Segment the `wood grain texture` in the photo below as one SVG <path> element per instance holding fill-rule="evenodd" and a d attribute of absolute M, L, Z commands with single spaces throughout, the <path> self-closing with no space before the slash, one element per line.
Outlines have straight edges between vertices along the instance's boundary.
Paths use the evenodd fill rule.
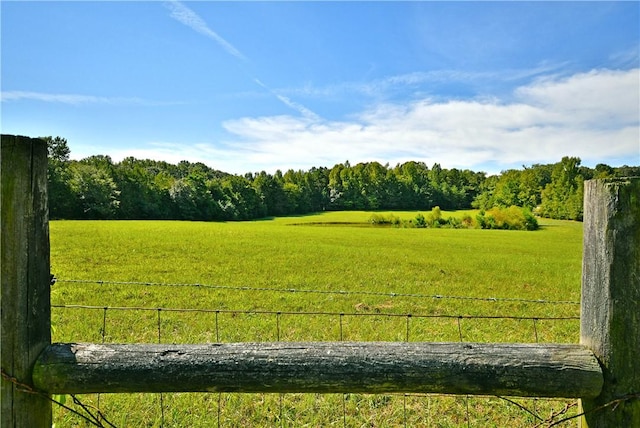
<path fill-rule="evenodd" d="M 636 399 L 617 403 L 615 410 L 591 411 L 622 397 L 640 393 L 640 367 L 638 363 L 640 356 L 640 177 L 633 178 L 593 180 L 585 182 L 583 262 L 581 323 L 581 343 L 593 351 L 603 368 L 604 386 L 601 395 L 591 400 L 582 400 L 581 405 L 587 413 L 581 422 L 583 427 L 640 427 L 640 400 Z"/>
<path fill-rule="evenodd" d="M 503 395 L 553 397 L 582 397 L 599 395 L 602 384 L 601 369 L 590 351 L 578 345 L 363 342 L 276 342 L 272 343 L 238 343 L 194 345 L 55 344 L 47 348 L 37 362 L 34 372 L 34 381 L 38 387 L 55 393 L 132 392 L 221 392 L 390 393 L 399 392 Z"/>
<path fill-rule="evenodd" d="M 1 332 L 2 342 L 1 357 L 2 371 L 25 385 L 31 385 L 31 370 L 36 359 L 43 349 L 50 344 L 50 299 L 49 242 L 47 190 L 47 146 L 43 140 L 2 134 L 0 151 L 1 187 L 1 309 L 2 313 Z M 14 384 L 3 378 L 1 392 L 1 411 L 0 426 L 5 427 L 51 427 L 51 403 L 44 397 L 23 392 Z"/>

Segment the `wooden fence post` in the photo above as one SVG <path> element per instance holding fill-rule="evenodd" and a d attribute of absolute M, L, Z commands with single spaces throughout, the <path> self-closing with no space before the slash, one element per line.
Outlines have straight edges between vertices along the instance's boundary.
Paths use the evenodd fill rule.
<path fill-rule="evenodd" d="M 47 146 L 43 140 L 2 134 L 0 151 L 1 185 L 0 213 L 1 217 L 1 363 L 2 373 L 0 426 L 8 427 L 50 428 L 52 423 L 52 406 L 46 396 L 30 392 L 32 385 L 32 368 L 41 351 L 51 343 L 50 320 L 50 267 L 47 190 Z"/>
<path fill-rule="evenodd" d="M 585 182 L 584 207 L 584 230 L 581 323 L 581 343 L 593 351 L 603 368 L 604 384 L 601 394 L 594 399 L 581 399 L 581 407 L 585 414 L 581 419 L 581 427 L 640 427 L 640 321 L 640 177 L 632 178 L 593 180 Z"/>

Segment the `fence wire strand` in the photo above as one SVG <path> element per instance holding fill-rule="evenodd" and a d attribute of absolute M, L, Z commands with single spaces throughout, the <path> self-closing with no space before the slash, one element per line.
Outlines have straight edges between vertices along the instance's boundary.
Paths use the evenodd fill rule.
<path fill-rule="evenodd" d="M 107 285 L 126 285 L 149 286 L 180 287 L 191 287 L 223 290 L 261 292 L 325 294 L 340 295 L 357 295 L 387 297 L 405 297 L 409 298 L 463 300 L 495 302 L 507 302 L 530 303 L 558 305 L 580 305 L 579 301 L 513 298 L 499 297 L 450 296 L 446 295 L 392 292 L 381 292 L 358 290 L 326 290 L 295 288 L 277 288 L 246 286 L 233 286 L 192 283 L 171 283 L 127 281 L 90 280 L 68 279 L 57 279 L 57 282 L 68 283 L 77 283 Z"/>
<path fill-rule="evenodd" d="M 340 341 L 344 341 L 344 317 L 361 317 L 404 318 L 404 339 L 407 343 L 411 338 L 411 327 L 412 319 L 455 319 L 459 341 L 464 342 L 462 327 L 462 320 L 512 320 L 532 322 L 535 340 L 538 344 L 538 322 L 542 320 L 562 321 L 569 320 L 579 320 L 580 316 L 555 316 L 551 317 L 531 316 L 496 315 L 430 314 L 369 312 L 296 311 L 252 310 L 152 307 L 138 306 L 105 306 L 73 304 L 51 304 L 52 308 L 67 310 L 80 309 L 102 311 L 100 335 L 103 343 L 107 341 L 107 320 L 109 311 L 144 311 L 156 313 L 157 342 L 161 344 L 163 339 L 162 324 L 162 313 L 207 313 L 215 315 L 215 341 L 221 341 L 219 316 L 224 314 L 275 316 L 275 333 L 277 341 L 282 340 L 282 316 L 324 316 L 337 317 Z M 350 294 L 401 297 L 443 299 L 474 300 L 494 302 L 520 302 L 554 304 L 577 304 L 577 302 L 522 299 L 482 298 L 471 297 L 392 293 L 309 290 L 293 289 L 276 289 L 252 287 L 209 286 L 198 284 L 179 284 L 103 281 L 67 280 L 58 280 L 58 282 L 154 286 L 187 286 L 248 291 L 264 291 L 275 292 L 337 294 L 345 295 Z M 408 408 L 408 399 L 420 397 L 426 399 L 427 420 L 432 421 L 432 398 L 439 396 L 452 397 L 442 394 L 390 394 L 402 398 L 402 426 L 411 426 Z M 545 419 L 538 415 L 536 401 L 533 401 L 533 410 L 508 398 L 496 397 L 516 406 L 523 412 L 531 415 L 539 422 L 538 427 L 545 423 L 552 424 L 555 418 L 565 415 L 568 410 L 567 406 L 553 413 L 551 418 Z M 288 417 L 284 404 L 285 394 L 279 394 L 276 415 L 280 426 L 287 426 L 291 421 L 285 421 Z M 219 427 L 223 426 L 222 408 L 224 408 L 223 393 L 217 393 L 217 411 L 212 415 L 215 422 L 210 421 Z M 352 395 L 344 393 L 342 397 L 342 425 L 347 428 L 350 416 L 347 410 L 347 402 L 353 399 Z M 464 401 L 463 406 L 467 427 L 471 428 L 470 397 L 466 395 L 461 397 Z M 166 426 L 164 394 L 160 393 L 158 400 L 161 426 Z M 113 426 L 99 411 L 91 417 L 100 427 L 103 422 Z M 98 405 L 96 409 L 100 409 L 100 394 L 97 394 Z M 359 405 L 354 401 L 357 410 Z"/>
<path fill-rule="evenodd" d="M 556 316 L 552 317 L 534 316 L 492 315 L 469 315 L 447 314 L 425 314 L 403 313 L 393 313 L 377 312 L 373 313 L 353 312 L 309 311 L 291 311 L 257 310 L 215 309 L 191 308 L 144 307 L 142 306 L 105 306 L 70 304 L 52 304 L 51 308 L 68 309 L 76 309 L 99 310 L 107 309 L 117 311 L 150 311 L 154 312 L 160 310 L 166 312 L 182 312 L 187 313 L 191 312 L 200 313 L 259 315 L 281 315 L 336 316 L 345 317 L 343 316 L 362 317 L 397 317 L 404 318 L 409 317 L 413 318 L 456 319 L 484 319 L 489 320 L 493 319 L 514 320 L 524 321 L 527 320 L 548 320 L 552 321 L 571 320 L 579 320 L 580 316 Z"/>

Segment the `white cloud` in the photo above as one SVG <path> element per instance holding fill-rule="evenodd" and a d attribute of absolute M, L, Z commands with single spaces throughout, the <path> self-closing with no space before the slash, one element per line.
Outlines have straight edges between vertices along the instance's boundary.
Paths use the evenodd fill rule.
<path fill-rule="evenodd" d="M 639 69 L 625 71 L 596 70 L 560 79 L 543 79 L 515 90 L 515 101 L 505 102 L 498 99 L 487 101 L 476 100 L 437 102 L 425 99 L 405 104 L 379 104 L 350 121 L 325 121 L 285 116 L 245 118 L 224 122 L 224 128 L 236 138 L 227 143 L 239 150 L 247 165 L 262 165 L 268 169 L 295 167 L 307 168 L 320 165 L 330 166 L 348 159 L 353 162 L 376 160 L 393 163 L 420 159 L 428 164 L 440 162 L 443 166 L 476 169 L 486 163 L 501 165 L 557 162 L 565 155 L 580 156 L 585 163 L 625 157 L 637 162 L 640 155 Z"/>
<path fill-rule="evenodd" d="M 404 104 L 390 103 L 378 104 L 348 120 L 328 121 L 309 115 L 295 117 L 290 115 L 240 118 L 222 123 L 229 135 L 223 146 L 201 142 L 192 146 L 158 142 L 143 150 L 133 150 L 111 155 L 116 159 L 131 156 L 177 162 L 181 160 L 201 161 L 223 171 L 240 174 L 264 170 L 308 169 L 315 166 L 332 166 L 348 159 L 352 163 L 374 161 L 393 165 L 410 160 L 422 161 L 430 165 L 437 162 L 446 168 L 465 168 L 493 173 L 523 165 L 558 162 L 563 156 L 579 156 L 586 166 L 626 159 L 631 166 L 640 164 L 640 107 L 638 101 L 640 90 L 640 69 L 625 71 L 597 70 L 568 77 L 542 79 L 516 90 L 514 94 L 508 94 L 509 99 L 436 101 L 424 99 Z"/>
<path fill-rule="evenodd" d="M 311 84 L 306 85 L 300 88 L 293 88 L 281 89 L 282 92 L 313 97 L 325 98 L 355 94 L 376 98 L 385 98 L 396 90 L 405 90 L 409 88 L 424 88 L 428 89 L 430 85 L 447 84 L 454 82 L 482 86 L 492 82 L 515 82 L 550 73 L 560 68 L 564 64 L 551 64 L 543 63 L 536 67 L 525 69 L 512 69 L 496 71 L 476 71 L 472 72 L 453 70 L 439 70 L 414 72 L 374 79 L 368 82 L 345 82 L 318 87 Z"/>
<path fill-rule="evenodd" d="M 622 50 L 612 53 L 609 58 L 612 64 L 616 64 L 620 68 L 626 68 L 637 67 L 640 62 L 640 43 L 636 43 L 635 45 L 630 47 L 625 50 Z"/>
<path fill-rule="evenodd" d="M 530 86 L 519 88 L 516 92 L 524 101 L 548 110 L 555 112 L 565 125 L 582 123 L 586 126 L 598 127 L 603 126 L 607 127 L 638 123 L 640 103 L 640 77 L 637 69 L 629 71 L 596 70 L 586 73 L 576 75 L 560 80 L 541 80 Z"/>
<path fill-rule="evenodd" d="M 26 100 L 73 105 L 96 104 L 123 105 L 165 105 L 170 103 L 157 102 L 134 97 L 102 97 L 89 95 L 73 94 L 57 94 L 26 91 L 3 91 L 1 94 L 1 102 Z"/>

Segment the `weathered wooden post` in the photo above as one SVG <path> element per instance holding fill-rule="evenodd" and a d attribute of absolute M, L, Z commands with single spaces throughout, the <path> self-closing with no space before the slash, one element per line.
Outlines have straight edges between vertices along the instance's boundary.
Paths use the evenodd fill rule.
<path fill-rule="evenodd" d="M 581 343 L 593 351 L 603 368 L 604 384 L 601 394 L 593 399 L 581 399 L 581 406 L 585 414 L 580 422 L 583 427 L 640 427 L 640 325 L 640 177 L 633 178 L 593 180 L 585 182 L 584 207 L 584 228 L 581 323 Z"/>
<path fill-rule="evenodd" d="M 1 257 L 1 366 L 2 370 L 0 423 L 1 427 L 50 428 L 52 421 L 52 404 L 45 396 L 29 392 L 32 384 L 32 369 L 37 356 L 51 343 L 50 324 L 50 272 L 47 185 L 47 146 L 43 140 L 2 134 L 0 152 L 1 184 Z"/>

